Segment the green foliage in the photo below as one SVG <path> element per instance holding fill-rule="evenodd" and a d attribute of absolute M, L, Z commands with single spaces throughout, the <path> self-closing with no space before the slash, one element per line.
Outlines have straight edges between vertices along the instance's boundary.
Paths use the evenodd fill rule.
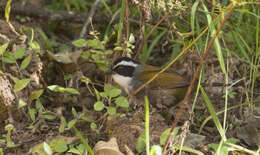
<path fill-rule="evenodd" d="M 138 153 L 142 152 L 145 148 L 146 144 L 145 146 L 145 133 L 142 133 L 138 138 L 136 144 L 136 149 Z"/>
<path fill-rule="evenodd" d="M 90 40 L 80 39 L 73 42 L 73 44 L 74 46 L 82 48 L 83 47 L 89 47 L 90 49 L 83 52 L 81 56 L 83 59 L 94 62 L 102 71 L 104 71 L 108 70 L 108 66 L 110 65 L 110 61 L 108 59 L 108 55 L 110 55 L 114 52 L 111 50 L 109 50 L 105 49 L 105 43 L 104 41 L 100 41 L 96 36 L 95 39 Z"/>
<path fill-rule="evenodd" d="M 6 43 L 0 46 L 0 56 L 1 56 L 5 53 L 8 46 L 8 43 Z"/>
<path fill-rule="evenodd" d="M 59 153 L 65 152 L 68 148 L 68 147 L 67 143 L 63 140 L 60 141 L 59 140 L 55 146 L 54 150 Z"/>
<path fill-rule="evenodd" d="M 17 60 L 18 59 L 22 59 L 25 53 L 26 48 L 24 47 L 19 47 L 21 48 L 17 49 L 13 56 L 15 56 L 13 57 Z M 21 69 L 20 68 L 20 70 L 21 70 Z"/>
<path fill-rule="evenodd" d="M 221 146 L 221 144 L 217 144 L 213 143 L 208 145 L 210 146 L 209 147 L 213 148 L 216 153 L 217 153 L 217 151 L 221 152 L 221 154 L 226 155 L 230 154 L 227 152 L 229 152 L 228 149 L 228 145 L 222 144 L 224 146 Z M 239 142 L 239 140 L 235 138 L 231 138 L 226 140 L 228 141 L 226 142 L 234 144 Z"/>
<path fill-rule="evenodd" d="M 102 111 L 104 109 L 105 105 L 102 103 L 104 102 L 98 101 L 94 104 L 94 109 L 97 111 Z"/>
<path fill-rule="evenodd" d="M 9 22 L 10 13 L 11 9 L 11 6 L 12 0 L 8 0 L 5 8 L 5 17 L 7 22 Z"/>
<path fill-rule="evenodd" d="M 73 126 L 74 131 L 75 131 L 77 136 L 80 138 L 81 142 L 82 142 L 89 153 L 90 155 L 94 155 L 94 152 L 93 151 L 86 140 L 78 130 L 74 127 Z"/>
<path fill-rule="evenodd" d="M 21 99 L 20 98 L 18 105 L 18 109 L 19 109 L 27 105 L 27 103 Z"/>
<path fill-rule="evenodd" d="M 31 54 L 27 56 L 22 62 L 20 67 L 20 71 L 24 70 L 29 64 L 31 60 L 32 55 Z"/>
<path fill-rule="evenodd" d="M 15 132 L 16 131 L 16 127 L 15 129 L 14 125 L 10 124 L 7 124 L 5 127 L 5 131 L 8 133 L 0 135 L 4 137 L 2 138 L 0 138 L 0 148 L 2 147 L 6 148 L 5 147 L 9 148 L 16 147 L 18 146 L 13 142 L 11 138 L 12 136 L 12 132 Z M 1 155 L 1 151 L 0 149 L 0 153 Z"/>
<path fill-rule="evenodd" d="M 32 100 L 36 100 L 40 98 L 39 97 L 43 94 L 44 90 L 42 89 L 34 91 L 31 93 L 30 99 Z"/>
<path fill-rule="evenodd" d="M 110 84 L 105 84 L 104 88 L 104 92 L 98 92 L 97 90 L 97 96 L 103 97 L 101 98 L 98 97 L 98 101 L 94 104 L 94 110 L 98 111 L 102 111 L 102 110 L 106 109 L 108 113 L 110 116 L 115 115 L 122 115 L 119 113 L 117 113 L 117 109 L 120 108 L 128 108 L 129 106 L 128 100 L 125 97 L 121 96 L 120 97 L 121 91 L 122 90 L 118 88 L 113 86 Z M 108 103 L 108 105 L 105 104 L 104 101 L 107 101 Z"/>
<path fill-rule="evenodd" d="M 162 147 L 158 145 L 153 145 L 150 152 L 150 155 L 162 155 Z"/>
<path fill-rule="evenodd" d="M 43 145 L 44 150 L 47 155 L 52 155 L 52 152 L 53 154 L 51 147 L 47 144 L 49 143 L 44 142 Z"/>
<path fill-rule="evenodd" d="M 225 133 L 225 131 L 222 126 L 218 118 L 215 110 L 214 107 L 211 102 L 206 93 L 202 87 L 200 87 L 200 88 L 202 95 L 203 98 L 210 113 L 217 128 L 220 134 L 223 141 L 226 141 L 227 139 Z"/>
<path fill-rule="evenodd" d="M 83 144 L 81 144 L 76 146 L 74 145 L 70 145 L 70 151 L 69 149 L 68 153 L 78 154 L 76 155 L 81 155 L 85 152 L 85 148 Z"/>
<path fill-rule="evenodd" d="M 72 88 L 66 88 L 56 85 L 50 85 L 52 86 L 48 86 L 47 88 L 54 92 L 58 92 L 62 93 L 67 92 L 72 94 L 79 95 L 80 94 L 76 89 Z"/>
<path fill-rule="evenodd" d="M 167 129 L 161 134 L 160 139 L 160 143 L 161 145 L 165 145 L 166 140 L 170 132 L 170 128 Z M 178 134 L 180 127 L 176 127 L 175 129 L 174 127 L 173 134 L 171 137 L 172 138 L 176 136 Z"/>
<path fill-rule="evenodd" d="M 135 43 L 135 39 L 133 35 L 134 34 L 130 34 L 129 39 L 125 41 L 121 44 L 116 44 L 115 49 L 114 47 L 114 51 L 118 51 L 123 52 L 129 54 L 133 54 L 133 50 L 135 47 L 133 44 Z"/>
<path fill-rule="evenodd" d="M 14 92 L 16 92 L 20 91 L 26 87 L 29 83 L 31 80 L 32 79 L 20 79 L 22 80 L 15 81 L 14 90 Z"/>
<path fill-rule="evenodd" d="M 4 155 L 3 148 L 0 148 L 0 155 Z"/>

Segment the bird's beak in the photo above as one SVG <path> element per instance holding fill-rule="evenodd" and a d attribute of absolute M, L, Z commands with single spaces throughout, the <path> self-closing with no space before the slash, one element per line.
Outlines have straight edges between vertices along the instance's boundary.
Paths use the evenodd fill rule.
<path fill-rule="evenodd" d="M 113 72 L 111 69 L 106 71 L 105 72 L 106 75 L 111 75 Z"/>

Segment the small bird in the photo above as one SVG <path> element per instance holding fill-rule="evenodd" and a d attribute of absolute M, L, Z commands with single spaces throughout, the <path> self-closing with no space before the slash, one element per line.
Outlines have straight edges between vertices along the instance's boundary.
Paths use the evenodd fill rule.
<path fill-rule="evenodd" d="M 188 87 L 189 83 L 183 78 L 179 75 L 174 73 L 163 72 L 145 88 L 136 95 L 137 98 L 143 100 L 143 98 L 146 94 L 148 96 L 149 102 L 159 108 L 171 106 L 178 103 L 184 97 Z M 160 68 L 154 66 L 142 64 L 139 62 L 128 57 L 120 57 L 114 61 L 112 65 L 110 70 L 105 73 L 107 74 L 111 74 L 113 81 L 120 85 L 121 88 L 129 95 L 130 95 L 143 84 L 153 77 L 157 73 L 160 71 Z"/>

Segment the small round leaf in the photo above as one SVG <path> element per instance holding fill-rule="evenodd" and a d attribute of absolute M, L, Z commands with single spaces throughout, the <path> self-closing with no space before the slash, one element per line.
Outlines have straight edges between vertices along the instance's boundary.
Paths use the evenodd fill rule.
<path fill-rule="evenodd" d="M 103 102 L 99 101 L 97 101 L 94 105 L 94 109 L 97 111 L 102 111 L 103 110 L 105 106 L 104 106 Z"/>
<path fill-rule="evenodd" d="M 115 103 L 120 107 L 124 108 L 128 108 L 129 106 L 129 105 L 128 101 L 125 97 L 121 96 L 117 98 L 116 97 Z"/>
<path fill-rule="evenodd" d="M 116 113 L 116 108 L 114 107 L 108 107 L 107 110 L 108 114 L 111 115 L 115 115 Z"/>

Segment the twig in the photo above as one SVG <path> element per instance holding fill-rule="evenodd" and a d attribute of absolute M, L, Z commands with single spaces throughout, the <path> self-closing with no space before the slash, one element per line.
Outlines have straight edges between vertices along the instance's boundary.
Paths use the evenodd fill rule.
<path fill-rule="evenodd" d="M 80 34 L 79 38 L 83 38 L 86 33 L 87 28 L 90 22 L 90 21 L 92 18 L 95 12 L 96 8 L 97 8 L 100 1 L 101 0 L 96 0 L 92 7 L 88 16 L 84 24 Z"/>
<path fill-rule="evenodd" d="M 215 39 L 219 33 L 222 28 L 224 24 L 231 15 L 233 10 L 234 9 L 236 5 L 232 5 L 231 9 L 230 10 L 223 20 L 219 27 L 218 28 L 215 34 L 211 39 L 205 52 L 200 62 L 199 66 L 198 66 L 194 75 L 191 82 L 190 86 L 189 86 L 185 96 L 180 105 L 180 107 L 177 112 L 176 117 L 173 123 L 171 128 L 170 133 L 167 138 L 166 142 L 163 148 L 163 153 L 165 152 L 167 147 L 168 147 L 170 140 L 170 138 L 173 132 L 173 130 L 176 126 L 178 121 L 179 121 L 181 115 L 184 107 L 187 105 L 187 101 L 190 95 L 196 79 L 198 79 L 197 78 L 204 63 L 209 52 L 212 47 L 215 40 Z"/>
<path fill-rule="evenodd" d="M 11 40 L 6 36 L 5 35 L 0 33 L 0 38 L 1 38 L 7 41 L 8 42 Z"/>

